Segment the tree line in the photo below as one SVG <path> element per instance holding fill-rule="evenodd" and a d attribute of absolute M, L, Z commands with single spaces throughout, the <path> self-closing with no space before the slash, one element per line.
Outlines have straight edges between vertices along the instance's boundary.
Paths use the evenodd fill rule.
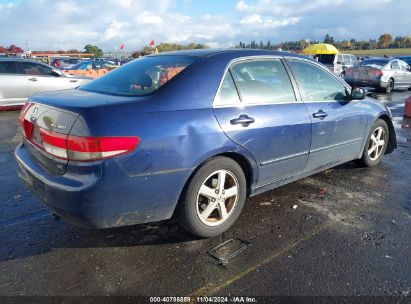
<path fill-rule="evenodd" d="M 164 52 L 183 50 L 200 49 L 208 48 L 208 46 L 204 44 L 191 43 L 186 45 L 174 43 L 166 43 L 162 42 L 156 46 L 151 48 L 148 44 L 139 50 L 135 51 L 132 53 L 132 57 L 136 58 L 142 56 L 153 53 L 156 49 L 159 53 Z"/>
<path fill-rule="evenodd" d="M 301 51 L 311 44 L 314 44 L 322 42 L 334 45 L 337 49 L 344 50 L 367 50 L 393 48 L 391 49 L 400 48 L 411 48 L 411 36 L 396 36 L 395 38 L 390 34 L 386 33 L 381 35 L 378 39 L 361 40 L 357 40 L 354 38 L 347 40 L 336 41 L 330 34 L 326 34 L 323 41 L 309 41 L 308 39 L 304 39 L 295 41 L 291 41 L 274 44 L 269 40 L 265 42 L 262 41 L 258 42 L 254 40 L 249 43 L 240 42 L 234 47 L 239 48 L 247 48 L 270 49 L 270 50 L 281 49 L 287 51 Z"/>
<path fill-rule="evenodd" d="M 266 49 L 272 50 L 281 49 L 285 51 L 301 51 L 309 45 L 322 42 L 332 44 L 340 50 L 368 50 L 392 48 L 392 49 L 401 48 L 411 48 L 411 36 L 398 36 L 394 37 L 388 33 L 380 35 L 379 39 L 359 40 L 353 39 L 337 41 L 333 36 L 327 33 L 322 41 L 310 41 L 307 39 L 277 43 L 273 43 L 269 40 L 265 42 L 262 41 L 258 42 L 254 40 L 249 43 L 240 42 L 233 47 L 239 48 Z M 207 44 L 192 43 L 186 44 L 168 43 L 162 42 L 154 47 L 147 45 L 138 50 L 134 51 L 132 54 L 133 57 L 138 57 L 153 53 L 156 49 L 159 53 L 171 51 L 208 48 Z M 95 57 L 100 57 L 104 55 L 102 49 L 95 45 L 87 44 L 84 48 L 83 53 L 89 53 L 94 54 Z M 12 54 L 23 53 L 23 49 L 13 44 L 7 48 L 0 46 L 0 53 Z M 59 53 L 82 53 L 82 52 L 76 49 L 66 51 L 62 51 Z"/>

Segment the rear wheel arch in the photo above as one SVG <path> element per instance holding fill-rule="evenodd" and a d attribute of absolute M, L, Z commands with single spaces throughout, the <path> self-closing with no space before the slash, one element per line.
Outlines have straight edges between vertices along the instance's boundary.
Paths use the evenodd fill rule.
<path fill-rule="evenodd" d="M 246 157 L 238 153 L 232 152 L 226 152 L 224 153 L 216 154 L 208 158 L 199 164 L 196 168 L 190 175 L 186 181 L 183 188 L 180 193 L 178 201 L 173 214 L 173 218 L 175 216 L 176 212 L 180 205 L 181 200 L 187 190 L 188 186 L 193 178 L 201 167 L 203 166 L 211 160 L 220 157 L 226 157 L 231 159 L 237 163 L 242 169 L 245 176 L 246 180 L 247 189 L 246 190 L 247 196 L 249 196 L 251 192 L 251 187 L 253 183 L 253 179 L 254 177 L 252 165 Z"/>

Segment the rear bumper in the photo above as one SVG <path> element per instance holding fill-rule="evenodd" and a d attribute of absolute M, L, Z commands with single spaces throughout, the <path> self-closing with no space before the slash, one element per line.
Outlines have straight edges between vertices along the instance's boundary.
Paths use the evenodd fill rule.
<path fill-rule="evenodd" d="M 388 82 L 382 81 L 360 81 L 356 80 L 354 81 L 346 80 L 351 86 L 356 87 L 362 87 L 379 88 L 386 88 L 388 84 Z"/>
<path fill-rule="evenodd" d="M 18 174 L 32 192 L 47 206 L 57 214 L 74 224 L 89 228 L 106 228 L 138 224 L 169 219 L 173 213 L 182 189 L 192 170 L 188 169 L 169 171 L 165 173 L 154 173 L 130 176 L 123 170 L 117 161 L 113 159 L 97 163 L 77 166 L 72 170 L 68 169 L 65 175 L 54 175 L 37 162 L 28 152 L 25 146 L 21 144 L 16 148 L 15 153 L 18 165 Z"/>

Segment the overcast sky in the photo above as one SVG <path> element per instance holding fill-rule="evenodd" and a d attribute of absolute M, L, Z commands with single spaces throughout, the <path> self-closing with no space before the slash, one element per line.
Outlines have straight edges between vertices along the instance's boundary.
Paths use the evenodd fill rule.
<path fill-rule="evenodd" d="M 87 44 L 95 44 L 106 50 L 113 50 L 124 42 L 126 50 L 134 50 L 140 48 L 151 40 L 156 42 L 197 43 L 205 43 L 212 47 L 227 47 L 235 45 L 240 41 L 247 42 L 251 40 L 278 42 L 302 39 L 321 40 L 328 33 L 339 39 L 352 38 L 361 39 L 378 38 L 380 34 L 387 32 L 395 35 L 411 35 L 411 0 L 228 0 L 0 0 L 0 46 L 9 46 L 12 42 L 25 49 L 27 45 L 32 50 L 82 49 Z"/>

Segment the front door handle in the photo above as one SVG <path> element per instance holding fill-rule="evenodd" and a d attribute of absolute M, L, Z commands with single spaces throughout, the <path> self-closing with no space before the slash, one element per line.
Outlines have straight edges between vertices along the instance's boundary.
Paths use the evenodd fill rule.
<path fill-rule="evenodd" d="M 312 115 L 314 118 L 318 118 L 322 120 L 323 119 L 328 116 L 328 114 L 322 110 L 318 110 L 318 112 L 312 114 Z"/>
<path fill-rule="evenodd" d="M 39 80 L 38 79 L 34 77 L 27 80 L 31 81 L 35 82 Z"/>
<path fill-rule="evenodd" d="M 246 115 L 240 115 L 239 117 L 231 120 L 230 119 L 230 123 L 233 125 L 240 124 L 244 127 L 246 127 L 250 124 L 255 122 L 255 119 Z"/>

